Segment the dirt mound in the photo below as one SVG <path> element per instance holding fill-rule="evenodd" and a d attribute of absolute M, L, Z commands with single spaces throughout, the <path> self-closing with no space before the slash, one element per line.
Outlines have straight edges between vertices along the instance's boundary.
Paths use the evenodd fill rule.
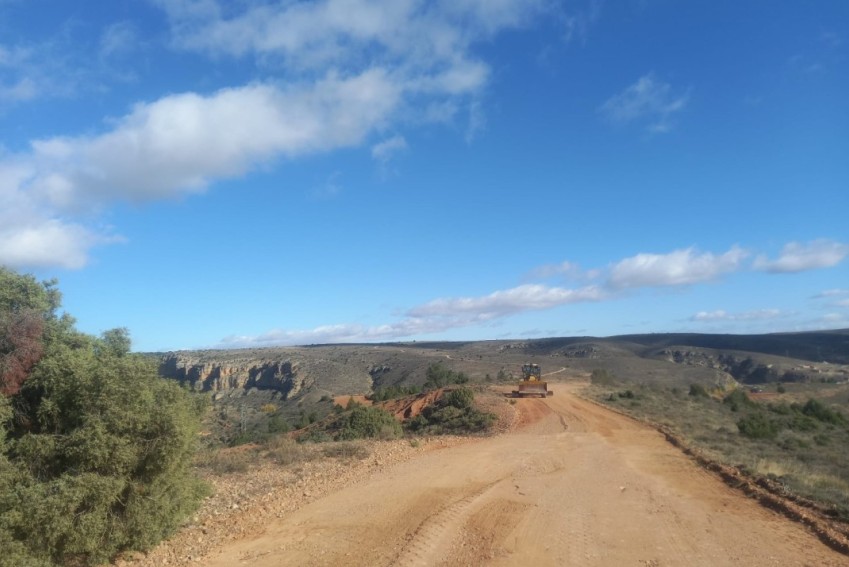
<path fill-rule="evenodd" d="M 420 414 L 424 408 L 435 403 L 442 397 L 446 390 L 444 387 L 434 390 L 411 396 L 381 402 L 375 405 L 393 414 L 399 420 L 403 420 L 413 418 Z"/>

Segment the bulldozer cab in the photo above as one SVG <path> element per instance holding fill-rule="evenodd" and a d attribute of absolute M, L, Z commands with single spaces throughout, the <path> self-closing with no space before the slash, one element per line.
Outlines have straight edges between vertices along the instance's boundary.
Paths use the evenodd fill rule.
<path fill-rule="evenodd" d="M 541 372 L 539 364 L 525 363 L 522 367 L 523 380 L 528 381 L 539 381 L 541 378 Z"/>

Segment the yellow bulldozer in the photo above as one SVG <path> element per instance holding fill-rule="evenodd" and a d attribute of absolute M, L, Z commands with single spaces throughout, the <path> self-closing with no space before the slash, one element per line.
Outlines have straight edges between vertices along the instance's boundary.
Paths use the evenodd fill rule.
<path fill-rule="evenodd" d="M 518 384 L 518 389 L 512 392 L 513 397 L 532 397 L 536 396 L 543 397 L 552 396 L 553 392 L 547 389 L 547 382 L 541 380 L 541 370 L 538 364 L 527 363 L 522 366 L 522 374 L 523 378 Z"/>

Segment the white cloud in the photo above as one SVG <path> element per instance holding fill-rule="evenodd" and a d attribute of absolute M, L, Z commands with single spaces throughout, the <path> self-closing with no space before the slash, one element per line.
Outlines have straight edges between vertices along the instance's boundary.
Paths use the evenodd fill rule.
<path fill-rule="evenodd" d="M 730 313 L 723 310 L 709 311 L 701 311 L 693 315 L 690 319 L 692 321 L 706 322 L 721 321 L 750 321 L 774 319 L 784 315 L 779 309 L 763 309 L 738 313 Z"/>
<path fill-rule="evenodd" d="M 489 65 L 472 54 L 472 46 L 506 29 L 527 25 L 545 9 L 543 0 L 475 0 L 424 2 L 417 0 L 324 0 L 308 3 L 220 3 L 214 0 L 159 0 L 169 18 L 174 45 L 217 57 L 253 57 L 267 79 L 206 94 L 187 92 L 137 104 L 125 115 L 112 120 L 103 133 L 80 136 L 57 136 L 31 141 L 29 151 L 0 157 L 0 170 L 14 169 L 24 174 L 0 180 L 0 198 L 15 202 L 15 222 L 6 223 L 0 233 L 0 247 L 8 257 L 13 243 L 53 241 L 61 232 L 74 251 L 55 264 L 68 267 L 86 264 L 87 247 L 113 239 L 101 230 L 85 226 L 97 220 L 93 214 L 116 201 L 142 202 L 200 192 L 217 180 L 237 176 L 275 160 L 363 145 L 399 123 L 414 124 L 433 120 L 452 121 L 468 110 L 470 136 L 485 122 L 477 99 L 491 77 Z M 60 67 L 71 57 L 59 42 L 39 45 L 35 51 L 0 45 L 0 66 L 14 70 L 15 82 L 0 86 L 0 102 L 56 94 L 47 60 Z M 105 28 L 98 45 L 102 58 L 119 53 L 137 43 L 137 29 L 124 21 Z M 371 155 L 383 162 L 407 146 L 401 135 L 374 144 Z M 33 251 L 30 265 L 43 265 L 49 257 Z M 32 244 L 15 257 L 16 264 L 28 264 L 23 251 L 40 248 Z M 72 90 L 79 78 L 63 82 Z M 25 74 L 35 68 L 39 75 Z"/>
<path fill-rule="evenodd" d="M 849 245 L 828 239 L 819 239 L 806 243 L 790 242 L 784 246 L 780 255 L 776 260 L 770 260 L 764 255 L 757 256 L 754 268 L 771 273 L 792 273 L 836 266 L 849 254 Z"/>
<path fill-rule="evenodd" d="M 18 102 L 30 100 L 36 98 L 39 93 L 39 89 L 35 82 L 30 77 L 23 77 L 13 84 L 7 85 L 0 84 L 0 102 Z"/>
<path fill-rule="evenodd" d="M 109 241 L 92 230 L 59 219 L 65 215 L 93 211 L 115 200 L 146 201 L 201 191 L 213 180 L 242 174 L 256 165 L 283 155 L 291 157 L 359 144 L 392 117 L 401 95 L 382 69 L 374 69 L 346 79 L 331 74 L 314 84 L 298 84 L 284 88 L 265 83 L 223 90 L 206 97 L 191 93 L 169 96 L 148 104 L 139 104 L 108 132 L 92 137 L 61 137 L 32 141 L 30 153 L 4 156 L 0 161 L 0 199 L 5 199 L 15 218 L 0 234 L 0 247 L 7 252 L 14 243 L 42 241 L 35 237 L 42 231 L 44 242 L 57 236 L 57 226 L 64 226 L 78 245 L 76 260 L 56 262 L 63 267 L 80 267 L 86 262 L 78 257 L 88 246 Z M 28 264 L 23 257 L 15 257 L 15 264 L 43 265 L 46 257 L 37 253 Z"/>
<path fill-rule="evenodd" d="M 571 275 L 585 279 L 599 279 L 601 283 L 572 289 L 538 284 L 527 284 L 479 296 L 438 298 L 407 310 L 398 322 L 370 327 L 348 324 L 324 326 L 304 331 L 273 330 L 257 336 L 234 336 L 223 339 L 219 346 L 259 346 L 275 344 L 296 344 L 398 340 L 419 335 L 484 324 L 493 325 L 496 320 L 529 311 L 550 309 L 571 304 L 606 301 L 621 298 L 625 292 L 644 287 L 685 286 L 715 280 L 721 276 L 745 268 L 744 261 L 750 254 L 736 245 L 722 254 L 700 253 L 691 247 L 664 254 L 642 253 L 615 263 L 606 270 L 583 271 L 575 264 L 568 262 L 545 265 L 531 272 L 530 277 L 543 278 L 561 275 Z M 770 308 L 735 313 L 724 310 L 700 311 L 689 317 L 690 321 L 704 323 L 739 322 L 757 322 L 790 317 L 794 313 Z M 845 315 L 832 313 L 809 328 L 820 328 L 824 325 L 833 325 L 844 320 Z M 817 295 L 830 297 L 849 294 L 849 290 L 833 289 Z M 841 300 L 836 305 L 840 307 L 849 306 L 849 300 Z"/>
<path fill-rule="evenodd" d="M 33 155 L 29 157 L 39 165 L 37 177 L 31 181 L 31 188 L 48 194 L 55 205 L 67 205 L 92 196 L 102 199 L 150 200 L 201 190 L 213 180 L 242 174 L 256 165 L 282 155 L 290 157 L 360 144 L 367 135 L 387 121 L 398 104 L 400 94 L 382 69 L 373 69 L 360 75 L 344 79 L 331 75 L 312 85 L 293 85 L 284 89 L 265 83 L 223 90 L 206 97 L 191 93 L 169 96 L 152 103 L 138 105 L 109 132 L 92 138 L 57 138 L 33 142 Z"/>
<path fill-rule="evenodd" d="M 394 155 L 408 148 L 407 142 L 403 136 L 395 135 L 372 146 L 371 154 L 374 159 L 384 164 L 390 161 Z"/>
<path fill-rule="evenodd" d="M 107 243 L 113 240 L 92 232 L 81 225 L 67 223 L 57 219 L 39 219 L 35 222 L 17 223 L 0 227 L 0 264 L 15 267 L 48 267 L 57 266 L 69 269 L 78 269 L 86 265 L 88 260 L 88 249 L 94 245 Z"/>
<path fill-rule="evenodd" d="M 671 252 L 667 254 L 658 254 L 644 253 L 622 260 L 611 267 L 608 281 L 608 285 L 615 289 L 633 288 L 651 286 L 665 286 L 688 285 L 714 280 L 724 274 L 738 270 L 749 253 L 735 246 L 723 254 L 717 255 L 708 252 L 698 253 L 692 247 Z"/>
<path fill-rule="evenodd" d="M 412 317 L 441 317 L 462 315 L 474 321 L 483 321 L 524 311 L 546 309 L 566 304 L 602 300 L 606 294 L 597 286 L 590 286 L 578 289 L 570 289 L 534 284 L 527 284 L 509 289 L 496 291 L 485 296 L 454 298 L 440 298 L 409 310 L 408 315 Z"/>
<path fill-rule="evenodd" d="M 689 91 L 679 94 L 673 94 L 671 85 L 655 78 L 653 74 L 649 73 L 620 93 L 613 96 L 603 103 L 599 109 L 601 113 L 611 121 L 619 123 L 627 123 L 644 120 L 648 122 L 648 129 L 652 132 L 661 133 L 668 132 L 672 127 L 672 117 L 685 108 L 689 100 Z"/>

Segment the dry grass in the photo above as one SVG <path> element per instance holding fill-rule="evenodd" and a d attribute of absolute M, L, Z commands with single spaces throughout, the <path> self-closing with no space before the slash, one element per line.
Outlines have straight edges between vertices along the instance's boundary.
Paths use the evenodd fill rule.
<path fill-rule="evenodd" d="M 688 386 L 670 387 L 629 383 L 609 386 L 593 386 L 586 392 L 590 397 L 644 420 L 669 427 L 693 446 L 700 449 L 713 459 L 780 482 L 791 492 L 833 507 L 840 516 L 849 521 L 849 426 L 817 422 L 811 430 L 786 428 L 770 439 L 750 439 L 740 433 L 736 423 L 750 412 L 764 411 L 770 419 L 781 419 L 780 415 L 769 410 L 766 402 L 751 407 L 741 407 L 734 411 L 718 397 L 701 397 L 688 395 Z M 812 396 L 806 396 L 800 385 L 795 385 L 791 400 L 801 402 L 817 394 L 816 388 L 811 390 Z M 629 390 L 633 393 L 633 397 L 624 395 Z"/>

